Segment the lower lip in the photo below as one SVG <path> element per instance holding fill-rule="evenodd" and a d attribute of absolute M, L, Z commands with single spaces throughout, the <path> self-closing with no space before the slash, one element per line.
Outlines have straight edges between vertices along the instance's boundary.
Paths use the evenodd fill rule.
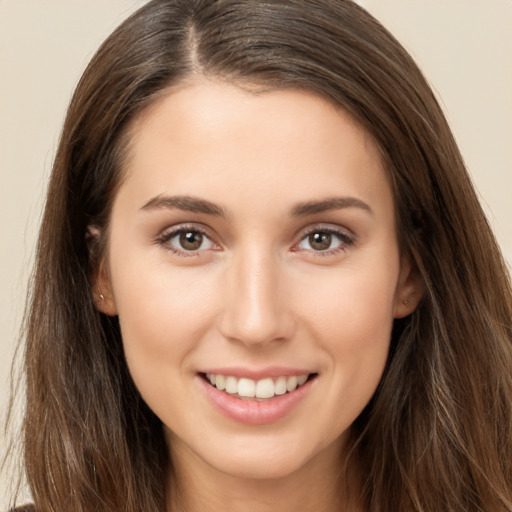
<path fill-rule="evenodd" d="M 286 393 L 265 401 L 245 400 L 237 398 L 219 390 L 210 384 L 202 377 L 198 376 L 209 399 L 216 408 L 227 417 L 238 422 L 250 425 L 261 425 L 276 422 L 291 413 L 305 397 L 311 387 L 312 383 L 314 379 L 310 379 L 305 383 L 291 392 Z"/>

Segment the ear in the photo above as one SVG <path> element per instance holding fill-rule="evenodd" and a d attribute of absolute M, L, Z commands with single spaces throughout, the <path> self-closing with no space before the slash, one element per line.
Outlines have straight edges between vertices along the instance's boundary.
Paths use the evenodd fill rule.
<path fill-rule="evenodd" d="M 417 271 L 411 264 L 409 257 L 403 256 L 401 259 L 399 279 L 395 295 L 394 318 L 402 318 L 407 316 L 414 312 L 418 305 L 424 294 L 424 283 Z"/>
<path fill-rule="evenodd" d="M 108 266 L 105 255 L 105 252 L 100 250 L 101 242 L 101 233 L 100 229 L 94 226 L 89 226 L 87 230 L 86 240 L 89 251 L 90 264 L 90 279 L 92 294 L 96 308 L 101 312 L 109 316 L 113 316 L 117 315 L 117 309 L 111 283 Z"/>

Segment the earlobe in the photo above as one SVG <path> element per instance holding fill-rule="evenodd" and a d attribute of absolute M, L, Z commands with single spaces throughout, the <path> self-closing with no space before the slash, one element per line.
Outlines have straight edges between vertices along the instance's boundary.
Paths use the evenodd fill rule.
<path fill-rule="evenodd" d="M 109 316 L 113 316 L 117 315 L 117 309 L 110 282 L 107 271 L 104 269 L 103 265 L 100 265 L 100 269 L 98 270 L 97 277 L 93 279 L 93 290 L 94 300 L 96 307 L 100 312 Z"/>
<path fill-rule="evenodd" d="M 89 250 L 89 257 L 91 264 L 91 271 L 90 276 L 91 290 L 96 308 L 101 312 L 109 316 L 113 316 L 117 315 L 117 309 L 112 289 L 108 268 L 104 260 L 104 256 L 100 256 L 100 243 L 101 231 L 95 226 L 89 226 L 86 237 Z"/>
<path fill-rule="evenodd" d="M 423 296 L 424 292 L 424 286 L 423 281 L 411 264 L 409 258 L 403 257 L 401 261 L 401 267 L 398 285 L 396 291 L 395 296 L 394 319 L 402 318 L 407 316 L 414 312 Z"/>

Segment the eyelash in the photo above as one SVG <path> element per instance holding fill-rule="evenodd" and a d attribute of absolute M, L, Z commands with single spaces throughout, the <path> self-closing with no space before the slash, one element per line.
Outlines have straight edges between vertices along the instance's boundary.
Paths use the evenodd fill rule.
<path fill-rule="evenodd" d="M 320 256 L 330 256 L 348 250 L 356 241 L 355 237 L 344 230 L 328 227 L 316 227 L 309 230 L 302 235 L 299 243 L 294 246 L 294 248 L 298 246 L 314 234 L 324 234 L 334 236 L 338 238 L 341 243 L 333 249 L 321 250 L 316 251 L 312 249 L 304 249 L 306 250 Z"/>
<path fill-rule="evenodd" d="M 302 234 L 299 242 L 294 245 L 293 251 L 297 253 L 300 249 L 296 248 L 313 234 L 321 234 L 334 236 L 338 238 L 341 243 L 333 249 L 323 250 L 303 249 L 320 256 L 330 256 L 345 251 L 356 242 L 355 237 L 343 230 L 327 227 L 315 227 Z M 175 237 L 188 232 L 193 233 L 200 234 L 215 245 L 210 234 L 204 229 L 198 226 L 190 226 L 184 225 L 164 232 L 156 239 L 156 243 L 172 253 L 185 257 L 192 257 L 200 255 L 206 249 L 200 250 L 191 250 L 179 249 L 168 242 Z"/>
<path fill-rule="evenodd" d="M 213 244 L 212 238 L 206 230 L 198 226 L 192 226 L 182 225 L 182 226 L 175 228 L 170 231 L 164 231 L 156 240 L 157 244 L 161 245 L 165 249 L 180 256 L 189 257 L 197 256 L 203 251 L 197 250 L 190 250 L 190 251 L 179 249 L 168 242 L 175 237 L 185 233 L 199 233 Z"/>

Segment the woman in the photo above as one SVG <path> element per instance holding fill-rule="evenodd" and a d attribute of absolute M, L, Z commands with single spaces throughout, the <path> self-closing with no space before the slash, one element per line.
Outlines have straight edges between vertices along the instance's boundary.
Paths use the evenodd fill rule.
<path fill-rule="evenodd" d="M 223 506 L 231 510 L 458 511 L 512 511 L 512 389 L 511 298 L 509 277 L 444 117 L 420 71 L 396 41 L 362 9 L 349 1 L 237 1 L 161 0 L 148 3 L 115 31 L 94 57 L 77 88 L 67 116 L 52 175 L 40 237 L 26 334 L 27 411 L 23 427 L 25 467 L 36 510 L 209 510 Z"/>

